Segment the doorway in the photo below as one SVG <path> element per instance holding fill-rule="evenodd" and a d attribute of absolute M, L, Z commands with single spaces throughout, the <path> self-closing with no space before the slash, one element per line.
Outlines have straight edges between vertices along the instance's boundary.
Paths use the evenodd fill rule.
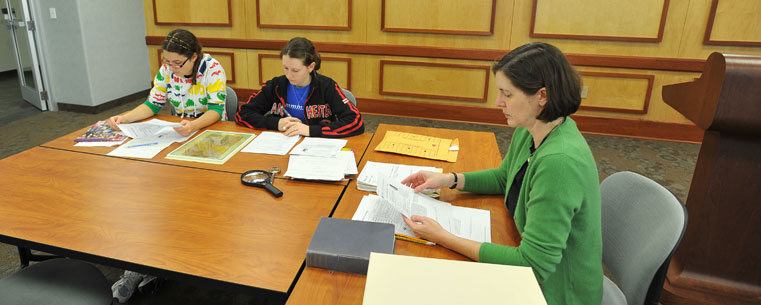
<path fill-rule="evenodd" d="M 38 109 L 44 111 L 49 109 L 47 93 L 44 86 L 40 66 L 41 60 L 38 53 L 35 23 L 32 16 L 29 0 L 0 0 L 0 8 L 3 18 L 3 25 L 0 31 L 4 31 L 3 36 L 7 36 L 5 49 L 13 56 L 3 56 L 5 61 L 15 61 L 15 67 L 22 99 Z"/>

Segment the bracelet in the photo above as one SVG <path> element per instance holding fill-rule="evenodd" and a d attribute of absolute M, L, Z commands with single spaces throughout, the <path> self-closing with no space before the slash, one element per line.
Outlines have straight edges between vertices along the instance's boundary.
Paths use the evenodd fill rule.
<path fill-rule="evenodd" d="M 449 187 L 451 189 L 455 189 L 457 186 L 458 178 L 456 173 L 452 172 L 452 173 L 454 176 L 454 180 L 453 184 Z"/>

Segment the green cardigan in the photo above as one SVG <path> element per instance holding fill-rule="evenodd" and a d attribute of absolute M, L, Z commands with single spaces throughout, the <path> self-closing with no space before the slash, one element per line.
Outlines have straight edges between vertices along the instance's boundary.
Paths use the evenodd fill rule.
<path fill-rule="evenodd" d="M 544 142 L 535 152 L 528 165 L 513 218 L 522 240 L 518 247 L 484 243 L 480 247 L 479 260 L 483 262 L 531 267 L 540 284 L 548 304 L 600 304 L 602 296 L 602 272 L 601 201 L 597 168 L 589 147 L 572 119 L 566 118 L 565 122 L 552 131 Z M 517 128 L 514 134 L 507 154 L 500 167 L 481 171 L 465 173 L 464 191 L 491 194 L 507 194 L 516 174 L 530 155 L 529 146 L 533 144 L 531 134 L 524 128 Z"/>

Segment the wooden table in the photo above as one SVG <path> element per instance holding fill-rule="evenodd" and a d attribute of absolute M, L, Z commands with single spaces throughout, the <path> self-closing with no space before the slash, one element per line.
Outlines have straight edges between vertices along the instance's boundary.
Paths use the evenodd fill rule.
<path fill-rule="evenodd" d="M 472 171 L 497 167 L 502 162 L 495 136 L 491 133 L 380 124 L 365 156 L 360 163 L 360 172 L 367 160 L 379 162 L 440 167 L 446 172 L 459 172 Z M 340 272 L 331 272 L 320 268 L 306 267 L 287 301 L 287 305 L 304 304 L 362 304 L 366 276 Z M 407 132 L 445 138 L 460 138 L 460 152 L 456 163 L 426 159 L 374 151 L 388 130 Z M 492 242 L 517 246 L 521 239 L 505 206 L 503 195 L 480 195 L 446 189 L 442 189 L 440 200 L 458 205 L 489 210 L 491 214 Z M 464 256 L 440 246 L 429 246 L 397 240 L 395 246 L 395 254 L 459 260 L 470 260 Z M 355 180 L 349 184 L 332 217 L 350 219 L 356 210 L 362 197 L 370 193 L 357 190 Z"/>
<path fill-rule="evenodd" d="M 249 170 L 256 169 L 266 170 L 274 166 L 280 167 L 282 171 L 278 178 L 287 170 L 288 156 L 244 153 L 237 153 L 226 162 L 220 165 L 179 160 L 166 159 L 165 156 L 186 142 L 181 143 L 174 143 L 151 159 L 129 158 L 130 159 L 186 166 L 238 173 L 242 173 Z M 84 147 L 74 146 L 74 139 L 82 135 L 91 126 L 88 126 L 74 132 L 41 145 L 45 147 L 104 155 L 115 149 L 115 147 Z M 358 163 L 373 136 L 372 132 L 346 138 L 348 142 L 346 146 L 355 152 L 355 157 Z M 238 125 L 230 121 L 220 121 L 210 126 L 198 131 L 197 135 L 207 129 L 236 132 L 260 134 L 266 130 L 258 129 L 251 129 Z M 173 116 L 157 116 L 154 118 L 172 122 L 179 122 L 181 118 Z"/>
<path fill-rule="evenodd" d="M 241 185 L 238 174 L 131 160 L 41 147 L 36 147 L 0 161 L 0 193 L 4 194 L 0 207 L 0 241 L 132 270 L 170 277 L 198 280 L 206 284 L 246 291 L 262 289 L 285 294 L 294 281 L 303 263 L 307 246 L 320 218 L 329 216 L 345 186 L 285 180 L 278 180 L 276 186 L 286 194 L 276 199 L 263 189 Z"/>

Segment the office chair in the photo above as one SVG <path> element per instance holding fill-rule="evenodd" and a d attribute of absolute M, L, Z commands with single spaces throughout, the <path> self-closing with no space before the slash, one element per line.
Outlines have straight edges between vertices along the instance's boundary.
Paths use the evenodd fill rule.
<path fill-rule="evenodd" d="M 238 109 L 238 100 L 236 92 L 230 87 L 226 87 L 226 98 L 225 103 L 226 121 L 234 121 L 234 119 Z"/>
<path fill-rule="evenodd" d="M 344 94 L 355 107 L 357 107 L 357 102 L 355 97 L 352 92 L 346 89 L 341 88 L 341 89 L 344 93 Z"/>
<path fill-rule="evenodd" d="M 636 173 L 626 171 L 616 173 L 606 178 L 601 184 L 602 208 L 603 262 L 620 285 L 621 289 L 605 276 L 603 284 L 603 305 L 612 304 L 627 304 L 631 305 L 650 304 L 658 304 L 672 254 L 684 234 L 687 222 L 687 210 L 680 200 L 671 192 L 656 182 Z"/>
<path fill-rule="evenodd" d="M 108 282 L 104 275 L 94 265 L 71 259 L 57 258 L 30 265 L 5 278 L 0 279 L 0 304 L 7 305 L 29 305 L 46 304 L 69 305 L 104 305 L 112 303 L 112 293 Z"/>

